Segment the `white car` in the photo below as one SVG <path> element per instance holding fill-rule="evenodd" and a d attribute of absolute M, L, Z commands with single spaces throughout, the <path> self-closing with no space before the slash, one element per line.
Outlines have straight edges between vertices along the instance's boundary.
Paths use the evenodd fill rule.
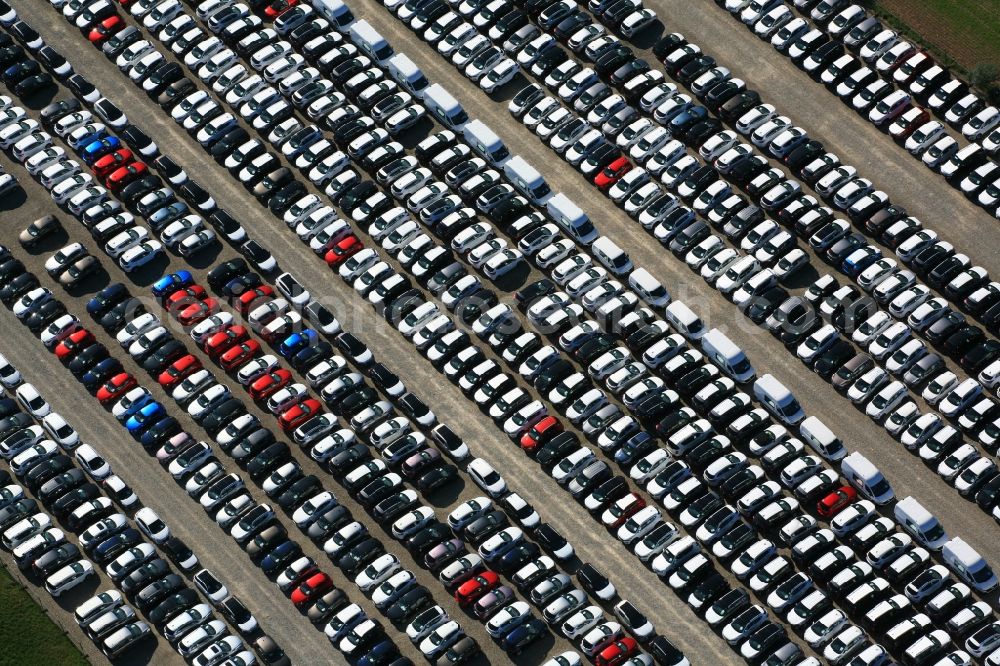
<path fill-rule="evenodd" d="M 102 480 L 108 477 L 111 473 L 111 466 L 93 447 L 88 444 L 84 444 L 75 449 L 75 457 L 77 462 L 90 477 L 96 480 Z"/>
<path fill-rule="evenodd" d="M 143 507 L 134 515 L 134 519 L 138 528 L 141 531 L 156 544 L 163 544 L 170 538 L 171 532 L 169 528 L 153 509 L 147 507 Z"/>
<path fill-rule="evenodd" d="M 54 597 L 58 597 L 81 584 L 96 573 L 93 564 L 88 560 L 84 559 L 68 564 L 49 576 L 45 581 L 45 589 Z"/>

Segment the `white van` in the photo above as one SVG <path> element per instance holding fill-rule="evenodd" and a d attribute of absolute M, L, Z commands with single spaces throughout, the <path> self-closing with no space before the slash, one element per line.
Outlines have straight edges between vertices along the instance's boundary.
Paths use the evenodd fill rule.
<path fill-rule="evenodd" d="M 602 264 L 613 274 L 617 276 L 621 276 L 626 274 L 632 270 L 633 264 L 627 253 L 609 238 L 605 236 L 601 236 L 592 244 L 591 248 L 598 261 Z"/>
<path fill-rule="evenodd" d="M 377 62 L 383 62 L 392 56 L 394 52 L 389 42 L 365 20 L 361 20 L 354 23 L 348 31 L 351 41 L 364 53 Z"/>
<path fill-rule="evenodd" d="M 426 107 L 442 124 L 451 129 L 458 129 L 469 120 L 467 113 L 452 95 L 440 84 L 435 83 L 425 88 L 423 99 Z"/>
<path fill-rule="evenodd" d="M 720 368 L 722 372 L 737 382 L 743 383 L 751 380 L 755 375 L 755 370 L 748 360 L 744 352 L 724 334 L 714 327 L 706 333 L 701 339 L 702 350 L 708 358 Z"/>
<path fill-rule="evenodd" d="M 980 592 L 988 592 L 998 587 L 998 579 L 983 557 L 961 538 L 955 537 L 945 543 L 942 549 L 942 556 L 946 565 L 964 582 Z"/>
<path fill-rule="evenodd" d="M 913 496 L 908 496 L 897 503 L 894 508 L 894 517 L 903 529 L 910 534 L 922 545 L 932 550 L 941 550 L 949 538 L 937 519 L 921 504 Z"/>
<path fill-rule="evenodd" d="M 597 229 L 582 210 L 570 199 L 564 193 L 556 193 L 547 202 L 546 209 L 550 217 L 571 237 L 581 244 L 588 245 L 594 241 L 598 235 Z"/>
<path fill-rule="evenodd" d="M 755 380 L 753 388 L 756 399 L 761 402 L 762 406 L 776 418 L 787 425 L 796 425 L 806 417 L 803 410 L 791 391 L 772 375 L 768 373 Z M 732 344 L 735 349 L 740 349 Z"/>
<path fill-rule="evenodd" d="M 493 130 L 480 120 L 474 119 L 466 124 L 463 131 L 465 140 L 476 153 L 488 162 L 495 166 L 499 166 L 510 157 L 510 152 L 506 146 Z"/>
<path fill-rule="evenodd" d="M 537 205 L 544 203 L 551 194 L 551 189 L 539 172 L 520 156 L 518 155 L 509 159 L 504 165 L 504 174 L 514 188 L 523 194 L 528 200 Z M 474 121 L 465 127 L 467 137 L 470 125 L 480 121 Z"/>
<path fill-rule="evenodd" d="M 817 417 L 813 416 L 804 420 L 800 426 L 800 435 L 810 446 L 826 459 L 834 462 L 842 459 L 847 455 L 847 451 L 840 439 Z"/>
<path fill-rule="evenodd" d="M 324 17 L 331 22 L 332 26 L 339 31 L 343 32 L 349 28 L 355 19 L 349 8 L 340 0 L 312 0 L 312 5 L 314 9 Z"/>
<path fill-rule="evenodd" d="M 680 301 L 673 301 L 665 310 L 665 319 L 680 333 L 690 340 L 698 340 L 705 335 L 705 331 L 704 324 L 687 305 Z"/>
<path fill-rule="evenodd" d="M 860 452 L 855 452 L 841 460 L 841 471 L 846 480 L 852 485 L 866 498 L 878 505 L 888 504 L 894 497 L 894 492 L 888 482 L 879 470 L 864 456 Z"/>
<path fill-rule="evenodd" d="M 388 73 L 398 84 L 416 97 L 422 97 L 423 91 L 429 84 L 428 80 L 419 67 L 415 65 L 409 57 L 402 53 L 395 53 L 387 62 Z"/>
<path fill-rule="evenodd" d="M 671 296 L 665 287 L 644 268 L 638 268 L 629 275 L 629 286 L 648 304 L 655 307 L 662 307 L 667 305 L 671 301 Z"/>

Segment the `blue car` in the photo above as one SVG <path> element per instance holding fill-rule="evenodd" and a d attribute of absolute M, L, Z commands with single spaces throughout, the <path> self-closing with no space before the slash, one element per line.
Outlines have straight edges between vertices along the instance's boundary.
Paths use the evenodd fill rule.
<path fill-rule="evenodd" d="M 399 649 L 390 639 L 384 639 L 367 651 L 365 655 L 357 662 L 358 666 L 374 666 L 382 664 L 388 664 L 399 656 Z"/>
<path fill-rule="evenodd" d="M 286 540 L 277 546 L 262 559 L 260 566 L 264 573 L 269 576 L 277 574 L 282 567 L 300 554 L 301 550 L 300 546 L 292 540 Z"/>
<path fill-rule="evenodd" d="M 869 245 L 851 252 L 844 260 L 841 267 L 843 272 L 852 277 L 856 277 L 862 273 L 867 268 L 882 258 L 882 251 Z"/>
<path fill-rule="evenodd" d="M 85 137 L 80 143 L 83 147 L 80 151 L 80 154 L 85 163 L 90 166 L 103 156 L 110 153 L 114 152 L 123 146 L 117 137 L 104 135 L 103 133 L 99 133 Z"/>
<path fill-rule="evenodd" d="M 112 356 L 101 361 L 82 376 L 81 382 L 88 391 L 95 394 L 99 387 L 112 376 L 122 371 L 123 367 L 120 361 Z"/>
<path fill-rule="evenodd" d="M 169 438 L 174 436 L 182 430 L 180 423 L 174 416 L 165 416 L 157 421 L 143 432 L 139 440 L 141 445 L 149 451 L 156 447 L 162 446 Z"/>
<path fill-rule="evenodd" d="M 126 427 L 131 433 L 136 434 L 153 423 L 160 418 L 166 415 L 164 407 L 159 403 L 155 401 L 143 407 L 126 421 Z"/>
<path fill-rule="evenodd" d="M 193 284 L 194 280 L 192 274 L 186 270 L 182 270 L 177 272 L 163 277 L 156 281 L 152 286 L 152 291 L 153 295 L 161 300 L 178 289 L 182 289 Z"/>
<path fill-rule="evenodd" d="M 290 335 L 282 342 L 279 348 L 279 352 L 283 358 L 289 359 L 302 350 L 317 343 L 319 339 L 318 333 L 312 329 L 305 329 L 300 332 L 297 332 Z"/>
<path fill-rule="evenodd" d="M 123 423 L 136 414 L 144 407 L 156 401 L 151 395 L 147 393 L 138 399 L 132 404 L 128 408 L 119 418 L 119 421 Z"/>
<path fill-rule="evenodd" d="M 674 117 L 670 122 L 669 128 L 672 134 L 676 134 L 677 132 L 690 127 L 708 117 L 708 112 L 706 108 L 702 106 L 693 106 Z"/>
<path fill-rule="evenodd" d="M 108 310 L 110 305 L 120 302 L 126 298 L 129 293 L 127 287 L 122 283 L 114 283 L 104 288 L 89 301 L 86 306 L 87 312 L 92 315 L 102 315 Z"/>

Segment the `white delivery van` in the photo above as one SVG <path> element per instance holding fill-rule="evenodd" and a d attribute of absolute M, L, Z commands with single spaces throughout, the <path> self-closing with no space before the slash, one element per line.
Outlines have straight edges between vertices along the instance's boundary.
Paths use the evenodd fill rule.
<path fill-rule="evenodd" d="M 701 339 L 702 350 L 709 359 L 719 367 L 722 372 L 737 382 L 744 383 L 754 378 L 755 370 L 748 360 L 744 352 L 723 333 L 714 327 L 706 333 Z"/>
<path fill-rule="evenodd" d="M 423 100 L 426 107 L 442 124 L 451 129 L 458 129 L 468 121 L 468 116 L 464 109 L 446 89 L 438 83 L 434 83 L 424 90 Z"/>
<path fill-rule="evenodd" d="M 834 461 L 841 460 L 847 455 L 847 451 L 840 439 L 817 417 L 812 416 L 802 421 L 800 428 L 800 434 L 803 440 L 827 460 Z"/>
<path fill-rule="evenodd" d="M 705 333 L 704 324 L 687 305 L 680 301 L 673 301 L 665 310 L 664 316 L 668 323 L 689 340 L 699 340 Z"/>
<path fill-rule="evenodd" d="M 621 276 L 626 274 L 632 270 L 633 264 L 627 253 L 609 238 L 605 236 L 600 236 L 591 246 L 592 251 L 599 262 L 613 274 L 617 276 Z"/>
<path fill-rule="evenodd" d="M 755 397 L 760 401 L 763 407 L 777 419 L 787 425 L 796 425 L 806 417 L 803 410 L 791 391 L 771 374 L 766 374 L 755 380 L 753 388 Z"/>
<path fill-rule="evenodd" d="M 539 172 L 521 157 L 517 155 L 508 160 L 504 165 L 504 174 L 514 188 L 524 195 L 528 200 L 537 205 L 543 204 L 547 197 L 551 196 L 551 189 Z M 470 122 L 465 129 L 467 136 L 469 131 Z"/>
<path fill-rule="evenodd" d="M 510 152 L 506 146 L 493 130 L 480 120 L 475 119 L 468 122 L 463 129 L 465 140 L 476 153 L 488 162 L 495 166 L 499 166 L 510 157 Z"/>
<path fill-rule="evenodd" d="M 556 193 L 547 202 L 546 209 L 550 217 L 572 238 L 581 244 L 588 245 L 594 241 L 598 236 L 597 230 L 586 214 L 570 199 L 564 193 Z"/>
<path fill-rule="evenodd" d="M 428 80 L 418 66 L 406 55 L 402 53 L 397 53 L 388 59 L 387 68 L 390 75 L 398 84 L 416 97 L 422 97 L 423 91 L 429 84 Z"/>
<path fill-rule="evenodd" d="M 878 505 L 883 505 L 891 501 L 894 497 L 894 493 L 888 482 L 879 470 L 864 456 L 857 451 L 842 459 L 841 466 L 841 472 L 848 482 L 852 485 L 866 498 Z"/>
<path fill-rule="evenodd" d="M 667 305 L 671 299 L 670 294 L 664 286 L 644 268 L 638 268 L 629 275 L 629 285 L 645 302 L 654 307 L 662 307 Z"/>
<path fill-rule="evenodd" d="M 351 25 L 348 33 L 353 43 L 364 53 L 377 62 L 383 62 L 392 56 L 394 52 L 389 42 L 365 20 L 360 20 Z"/>
<path fill-rule="evenodd" d="M 998 587 L 998 579 L 984 558 L 972 547 L 959 537 L 954 537 L 943 545 L 942 556 L 946 565 L 964 582 L 980 592 L 988 592 Z"/>
<path fill-rule="evenodd" d="M 921 504 L 913 496 L 908 496 L 897 503 L 894 508 L 894 517 L 903 529 L 922 545 L 932 550 L 941 550 L 949 538 L 937 519 Z"/>
<path fill-rule="evenodd" d="M 347 6 L 340 0 L 312 0 L 312 5 L 314 9 L 324 17 L 331 22 L 332 26 L 339 31 L 343 32 L 348 29 L 354 21 L 355 17 Z"/>

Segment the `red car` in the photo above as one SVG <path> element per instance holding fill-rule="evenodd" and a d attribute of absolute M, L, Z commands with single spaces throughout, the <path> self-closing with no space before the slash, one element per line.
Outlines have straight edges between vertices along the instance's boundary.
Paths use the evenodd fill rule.
<path fill-rule="evenodd" d="M 134 376 L 126 372 L 117 374 L 107 381 L 104 385 L 100 387 L 96 394 L 97 399 L 102 406 L 106 406 L 115 401 L 130 390 L 138 385 Z"/>
<path fill-rule="evenodd" d="M 564 426 L 555 416 L 546 416 L 537 423 L 526 433 L 522 437 L 520 441 L 520 445 L 523 450 L 529 454 L 533 454 L 554 436 L 564 431 Z"/>
<path fill-rule="evenodd" d="M 96 161 L 92 167 L 95 175 L 98 179 L 104 179 L 121 167 L 130 164 L 135 161 L 133 154 L 128 148 L 122 148 L 112 153 L 105 155 Z"/>
<path fill-rule="evenodd" d="M 616 159 L 612 162 L 594 178 L 594 184 L 602 191 L 606 191 L 632 169 L 632 165 L 625 156 Z"/>
<path fill-rule="evenodd" d="M 499 585 L 499 577 L 493 571 L 487 570 L 462 583 L 457 589 L 455 593 L 455 599 L 463 608 L 473 603 Z"/>
<path fill-rule="evenodd" d="M 602 522 L 612 531 L 616 530 L 620 527 L 633 515 L 646 506 L 646 501 L 635 493 L 631 494 L 612 503 L 606 511 L 606 516 L 610 521 L 602 517 Z"/>
<path fill-rule="evenodd" d="M 596 661 L 597 666 L 616 666 L 623 663 L 634 655 L 638 648 L 637 642 L 631 637 L 623 637 L 623 638 L 604 648 L 598 655 Z"/>
<path fill-rule="evenodd" d="M 185 326 L 192 326 L 214 314 L 220 310 L 218 303 L 214 298 L 209 297 L 204 300 L 195 302 L 189 305 L 180 312 L 177 316 L 178 322 Z"/>
<path fill-rule="evenodd" d="M 246 316 L 257 304 L 257 300 L 263 298 L 268 298 L 273 297 L 274 291 L 269 285 L 264 285 L 242 292 L 239 297 L 238 309 L 242 316 Z"/>
<path fill-rule="evenodd" d="M 197 301 L 201 301 L 209 297 L 204 288 L 197 284 L 192 284 L 182 289 L 174 290 L 167 298 L 164 307 L 172 314 L 176 317 L 178 313 L 188 306 Z"/>
<path fill-rule="evenodd" d="M 835 490 L 820 500 L 817 504 L 817 511 L 820 516 L 827 518 L 833 517 L 857 499 L 857 491 L 851 486 L 845 485 Z"/>
<path fill-rule="evenodd" d="M 171 389 L 177 385 L 188 376 L 199 370 L 203 367 L 199 359 L 189 353 L 171 364 L 158 376 L 158 383 L 165 389 Z"/>
<path fill-rule="evenodd" d="M 333 589 L 333 582 L 326 573 L 320 572 L 314 574 L 298 586 L 292 593 L 290 598 L 294 605 L 299 608 L 309 604 L 328 592 Z"/>
<path fill-rule="evenodd" d="M 277 18 L 281 14 L 299 3 L 299 0 L 275 0 L 264 9 L 264 14 L 268 19 L 273 20 Z"/>
<path fill-rule="evenodd" d="M 113 192 L 117 192 L 130 183 L 148 174 L 148 168 L 143 162 L 133 162 L 133 163 L 120 167 L 108 176 L 105 182 L 106 187 Z"/>
<path fill-rule="evenodd" d="M 317 400 L 312 398 L 308 398 L 283 411 L 279 417 L 279 424 L 283 431 L 288 432 L 296 428 L 317 414 L 322 410 L 322 404 Z"/>
<path fill-rule="evenodd" d="M 219 359 L 220 366 L 226 371 L 230 371 L 238 367 L 261 353 L 261 346 L 256 340 L 250 339 L 228 349 Z"/>
<path fill-rule="evenodd" d="M 236 325 L 232 325 L 210 336 L 205 342 L 203 346 L 204 351 L 214 360 L 216 359 L 233 346 L 245 341 L 249 339 L 249 334 L 243 326 Z"/>
<path fill-rule="evenodd" d="M 95 342 L 95 338 L 89 330 L 81 329 L 74 332 L 60 342 L 55 348 L 54 352 L 58 359 L 64 362 L 68 362 L 78 353 Z"/>
<path fill-rule="evenodd" d="M 343 262 L 364 248 L 363 242 L 356 236 L 352 234 L 337 241 L 326 253 L 324 257 L 325 262 L 332 268 L 336 268 Z"/>
<path fill-rule="evenodd" d="M 88 36 L 89 41 L 96 46 L 100 46 L 111 37 L 126 26 L 120 16 L 116 15 L 106 19 L 101 22 L 91 30 Z"/>
<path fill-rule="evenodd" d="M 930 120 L 930 115 L 928 111 L 919 107 L 914 106 L 901 115 L 890 125 L 889 130 L 890 135 L 898 141 L 904 141 L 920 127 Z"/>
<path fill-rule="evenodd" d="M 292 376 L 290 372 L 282 367 L 276 370 L 262 376 L 251 383 L 248 390 L 252 398 L 256 401 L 264 400 L 291 382 Z"/>

